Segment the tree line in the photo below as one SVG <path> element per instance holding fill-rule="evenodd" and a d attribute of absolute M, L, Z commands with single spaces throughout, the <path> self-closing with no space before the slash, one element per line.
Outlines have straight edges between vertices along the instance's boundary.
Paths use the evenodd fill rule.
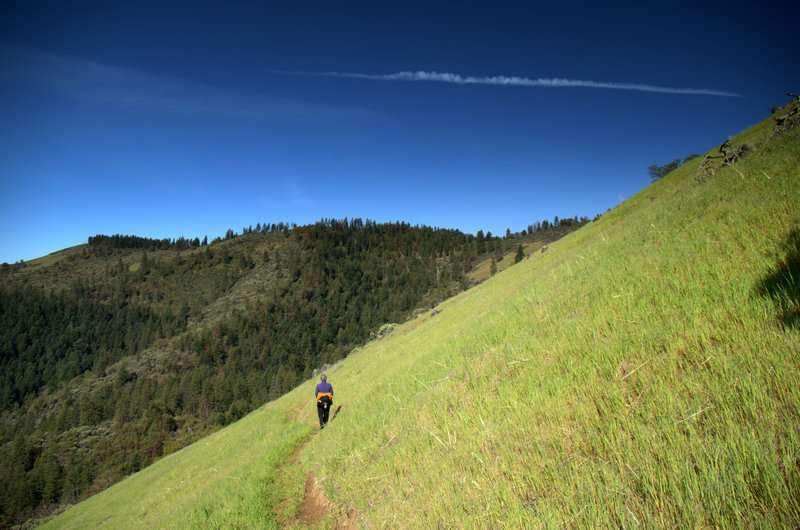
<path fill-rule="evenodd" d="M 700 156 L 699 154 L 694 153 L 689 155 L 682 160 L 678 158 L 662 166 L 655 164 L 648 166 L 648 176 L 654 181 L 664 177 L 682 165 L 691 160 Z"/>

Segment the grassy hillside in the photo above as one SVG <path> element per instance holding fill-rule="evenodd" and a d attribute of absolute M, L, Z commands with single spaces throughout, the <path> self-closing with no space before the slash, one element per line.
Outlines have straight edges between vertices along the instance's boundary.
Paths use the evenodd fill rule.
<path fill-rule="evenodd" d="M 768 119 L 731 141 L 760 144 L 747 157 L 698 184 L 695 159 L 592 223 L 425 314 L 353 354 L 328 372 L 340 410 L 328 428 L 317 432 L 312 380 L 211 437 L 163 460 L 51 521 L 53 527 L 211 525 L 243 527 L 304 526 L 317 520 L 308 517 L 303 495 L 319 483 L 325 495 L 318 524 L 403 527 L 668 526 L 800 526 L 800 358 L 800 127 L 773 138 Z"/>

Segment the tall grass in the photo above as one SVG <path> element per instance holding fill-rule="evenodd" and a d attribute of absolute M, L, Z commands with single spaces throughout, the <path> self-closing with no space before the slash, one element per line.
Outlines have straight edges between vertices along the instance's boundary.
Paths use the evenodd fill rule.
<path fill-rule="evenodd" d="M 647 189 L 596 222 L 554 245 L 551 251 L 527 260 L 440 307 L 441 315 L 405 326 L 399 334 L 354 356 L 333 380 L 347 409 L 335 427 L 312 440 L 307 454 L 336 501 L 356 507 L 377 525 L 428 527 L 436 524 L 487 527 L 573 524 L 611 526 L 771 526 L 800 524 L 800 462 L 799 330 L 782 326 L 775 300 L 761 294 L 758 286 L 787 256 L 786 238 L 800 225 L 798 173 L 798 132 L 767 143 L 735 167 L 722 169 L 706 184 L 694 183 L 694 167 L 685 167 Z"/>
<path fill-rule="evenodd" d="M 742 136 L 763 144 L 733 168 L 721 168 L 707 183 L 695 184 L 696 161 L 676 170 L 591 224 L 442 305 L 354 354 L 328 372 L 340 410 L 328 428 L 311 437 L 291 465 L 287 455 L 314 431 L 313 380 L 230 427 L 164 460 L 62 515 L 54 524 L 82 526 L 101 522 L 147 526 L 293 526 L 306 474 L 313 472 L 333 503 L 356 512 L 362 525 L 400 527 L 443 527 L 676 526 L 800 526 L 800 358 L 800 328 L 782 315 L 795 303 L 796 284 L 785 264 L 798 257 L 792 238 L 800 226 L 800 134 L 796 131 L 768 140 L 767 124 L 761 124 Z M 783 287 L 765 290 L 767 279 Z M 333 512 L 323 524 L 332 525 L 338 514 Z"/>

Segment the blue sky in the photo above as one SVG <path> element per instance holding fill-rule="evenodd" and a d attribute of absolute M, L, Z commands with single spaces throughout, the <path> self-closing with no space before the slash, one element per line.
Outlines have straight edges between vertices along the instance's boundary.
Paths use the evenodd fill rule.
<path fill-rule="evenodd" d="M 0 14 L 0 263 L 27 260 L 84 242 L 93 234 L 130 234 L 161 238 L 220 236 L 260 222 L 311 223 L 322 218 L 356 217 L 502 234 L 545 218 L 601 214 L 648 185 L 647 166 L 709 149 L 768 115 L 771 106 L 789 102 L 784 92 L 800 90 L 796 21 L 800 8 L 792 3 L 560 2 L 553 6 L 539 3 L 323 2 L 162 2 L 57 2 L 3 1 Z"/>

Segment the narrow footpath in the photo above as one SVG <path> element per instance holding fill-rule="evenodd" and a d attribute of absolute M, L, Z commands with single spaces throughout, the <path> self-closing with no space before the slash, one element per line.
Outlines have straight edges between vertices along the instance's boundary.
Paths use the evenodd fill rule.
<path fill-rule="evenodd" d="M 360 528 L 369 528 L 369 525 L 353 506 L 340 506 L 330 501 L 325 494 L 324 489 L 312 471 L 307 472 L 302 500 L 297 508 L 297 499 L 292 497 L 292 492 L 297 490 L 295 486 L 299 481 L 299 475 L 303 472 L 300 457 L 315 436 L 319 436 L 320 430 L 308 436 L 292 453 L 285 463 L 277 469 L 277 478 L 274 485 L 284 491 L 286 495 L 276 507 L 274 513 L 283 528 L 320 528 L 329 518 L 330 513 L 339 513 L 333 528 L 340 530 L 348 530 Z M 296 421 L 300 411 L 295 411 L 294 415 L 287 413 L 287 421 Z"/>

